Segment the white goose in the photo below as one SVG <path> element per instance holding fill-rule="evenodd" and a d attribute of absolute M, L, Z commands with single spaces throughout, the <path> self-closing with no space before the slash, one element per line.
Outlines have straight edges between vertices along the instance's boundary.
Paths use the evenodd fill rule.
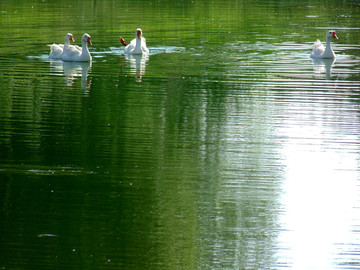
<path fill-rule="evenodd" d="M 148 54 L 149 52 L 148 48 L 146 46 L 146 41 L 144 37 L 142 37 L 142 31 L 139 27 L 136 31 L 136 38 L 132 40 L 130 44 L 127 44 L 123 38 L 121 36 L 120 39 L 121 43 L 125 46 L 124 53 L 129 54 Z"/>
<path fill-rule="evenodd" d="M 314 47 L 310 56 L 312 58 L 334 58 L 336 57 L 334 52 L 331 47 L 331 38 L 333 38 L 336 40 L 338 40 L 338 38 L 335 31 L 329 30 L 326 36 L 326 49 L 324 46 L 320 41 L 321 40 L 317 40 L 314 44 Z"/>
<path fill-rule="evenodd" d="M 49 58 L 52 59 L 61 59 L 62 57 L 63 51 L 67 49 L 70 45 L 70 41 L 74 42 L 75 41 L 72 34 L 70 33 L 69 33 L 65 36 L 65 40 L 64 44 L 57 44 L 47 45 L 50 46 L 50 51 Z"/>
<path fill-rule="evenodd" d="M 74 46 L 70 47 L 65 51 L 64 49 L 64 52 L 62 56 L 62 60 L 65 61 L 84 62 L 93 60 L 92 59 L 88 47 L 88 43 L 91 47 L 92 45 L 91 41 L 91 37 L 90 35 L 85 33 L 82 38 L 82 47 Z"/>

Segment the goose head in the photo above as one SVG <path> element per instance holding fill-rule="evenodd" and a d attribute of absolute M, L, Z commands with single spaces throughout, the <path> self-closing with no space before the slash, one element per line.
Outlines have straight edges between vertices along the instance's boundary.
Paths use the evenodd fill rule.
<path fill-rule="evenodd" d="M 333 39 L 338 40 L 338 38 L 335 31 L 332 30 L 328 31 L 328 32 L 326 36 L 326 39 L 329 40 L 331 40 L 331 38 L 335 38 Z"/>
<path fill-rule="evenodd" d="M 91 36 L 89 34 L 85 33 L 82 38 L 82 43 L 85 44 L 87 43 L 88 44 L 91 46 L 92 46 L 91 40 Z"/>
<path fill-rule="evenodd" d="M 71 42 L 69 41 L 75 42 L 75 41 L 72 34 L 71 33 L 67 33 L 67 35 L 65 37 L 65 43 L 69 44 Z"/>
<path fill-rule="evenodd" d="M 142 37 L 142 31 L 139 27 L 136 31 L 136 35 L 138 39 L 141 39 Z"/>

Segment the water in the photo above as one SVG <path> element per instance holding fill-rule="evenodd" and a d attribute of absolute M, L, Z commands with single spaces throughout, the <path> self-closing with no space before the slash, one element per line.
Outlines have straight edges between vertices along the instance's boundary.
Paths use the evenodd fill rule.
<path fill-rule="evenodd" d="M 0 268 L 5 269 L 343 269 L 360 269 L 360 190 L 359 179 L 360 46 L 360 4 L 356 1 L 185 1 L 174 3 L 170 1 L 1 1 L 0 9 Z M 92 35 L 92 63 L 66 63 L 48 60 L 48 44 L 62 42 L 67 32 L 73 33 L 78 45 L 83 32 Z M 309 58 L 313 42 L 319 38 L 322 42 L 329 29 L 336 29 L 339 40 L 332 43 L 337 56 L 336 61 L 314 61 Z M 137 27 L 141 27 L 151 52 L 147 58 L 124 56 L 119 40 L 120 35 L 130 42 Z"/>

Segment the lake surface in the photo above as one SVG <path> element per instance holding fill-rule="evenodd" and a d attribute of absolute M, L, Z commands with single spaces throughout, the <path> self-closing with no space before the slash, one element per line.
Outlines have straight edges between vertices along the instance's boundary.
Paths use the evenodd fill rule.
<path fill-rule="evenodd" d="M 360 269 L 360 1 L 245 1 L 117 1 L 95 0 L 91 1 L 5 0 L 0 2 L 0 269 Z M 85 31 L 92 36 L 92 63 L 66 63 L 48 60 L 49 44 L 62 43 L 67 32 L 73 33 L 78 46 Z M 337 61 L 314 61 L 309 57 L 315 39 L 324 41 L 326 32 L 335 29 L 340 40 L 332 42 Z M 149 57 L 130 57 L 123 54 L 119 36 L 130 42 L 138 26 L 142 28 L 150 53 Z"/>

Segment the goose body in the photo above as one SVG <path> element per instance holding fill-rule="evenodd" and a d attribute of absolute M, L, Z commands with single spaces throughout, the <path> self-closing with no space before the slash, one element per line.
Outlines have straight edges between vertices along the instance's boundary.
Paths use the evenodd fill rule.
<path fill-rule="evenodd" d="M 338 38 L 335 31 L 329 30 L 326 36 L 326 49 L 324 46 L 320 41 L 321 40 L 317 40 L 314 44 L 314 47 L 310 56 L 312 58 L 334 58 L 336 57 L 334 52 L 331 46 L 331 38 L 333 38 L 336 40 L 338 40 Z"/>
<path fill-rule="evenodd" d="M 70 33 L 69 33 L 65 36 L 65 40 L 64 44 L 57 44 L 47 45 L 50 46 L 50 51 L 49 58 L 52 59 L 62 59 L 62 57 L 64 50 L 67 50 L 71 45 L 70 46 L 70 41 L 74 42 L 73 35 Z"/>
<path fill-rule="evenodd" d="M 65 61 L 84 62 L 93 60 L 92 59 L 92 58 L 88 48 L 88 45 L 92 46 L 91 40 L 91 36 L 90 35 L 85 33 L 82 38 L 82 47 L 74 46 L 70 47 L 66 50 L 64 50 L 64 52 L 62 56 L 62 60 Z"/>
<path fill-rule="evenodd" d="M 124 53 L 127 54 L 148 54 L 149 52 L 148 48 L 146 46 L 146 41 L 144 37 L 142 35 L 142 31 L 139 27 L 136 31 L 136 38 L 131 41 L 130 44 L 127 44 L 121 36 L 120 39 L 121 43 L 125 46 Z"/>

